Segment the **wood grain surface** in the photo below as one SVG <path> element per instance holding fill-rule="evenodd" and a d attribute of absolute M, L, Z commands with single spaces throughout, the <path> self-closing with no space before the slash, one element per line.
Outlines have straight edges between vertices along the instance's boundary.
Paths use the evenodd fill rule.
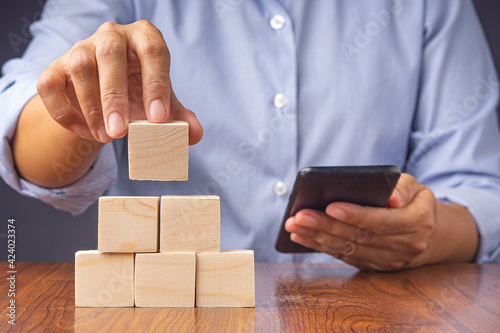
<path fill-rule="evenodd" d="M 184 181 L 188 180 L 189 150 L 188 146 L 189 140 L 189 125 L 186 121 L 169 120 L 163 123 L 151 123 L 146 120 L 135 120 L 129 122 L 128 139 L 129 163 L 129 179 L 134 180 Z"/>
<path fill-rule="evenodd" d="M 220 197 L 213 195 L 165 195 L 161 197 L 160 212 L 160 252 L 185 251 L 204 252 L 209 251 L 220 252 Z"/>
<path fill-rule="evenodd" d="M 79 307 L 134 307 L 134 267 L 135 255 L 132 253 L 101 253 L 95 250 L 81 251 L 76 252 L 75 257 L 75 305 Z"/>
<path fill-rule="evenodd" d="M 219 252 L 198 252 L 196 255 L 196 307 L 255 307 L 255 289 L 254 250 L 226 250 Z"/>
<path fill-rule="evenodd" d="M 135 307 L 195 307 L 196 265 L 196 252 L 176 252 L 174 253 L 140 253 L 136 254 L 135 267 Z"/>
<path fill-rule="evenodd" d="M 438 265 L 391 273 L 361 272 L 347 265 L 324 264 L 320 265 L 286 263 L 282 264 L 256 263 L 256 308 L 74 308 L 74 263 L 16 263 L 16 327 L 7 323 L 6 308 L 8 304 L 7 263 L 1 262 L 0 267 L 1 302 L 0 332 L 275 332 L 367 331 L 406 332 L 422 331 L 433 332 L 451 331 L 468 332 L 498 332 L 500 325 L 500 265 L 480 265 L 470 264 Z"/>
<path fill-rule="evenodd" d="M 145 252 L 158 252 L 159 212 L 160 197 L 152 196 L 104 196 L 99 198 L 98 215 L 98 248 L 99 252 L 122 253 Z"/>

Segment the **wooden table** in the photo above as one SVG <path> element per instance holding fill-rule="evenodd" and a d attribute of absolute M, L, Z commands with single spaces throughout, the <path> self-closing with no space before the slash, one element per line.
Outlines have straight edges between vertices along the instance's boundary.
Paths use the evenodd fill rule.
<path fill-rule="evenodd" d="M 254 332 L 361 331 L 429 331 L 500 332 L 500 265 L 477 265 L 473 264 L 439 265 L 392 273 L 361 272 L 350 266 L 338 264 L 311 265 L 307 264 L 280 264 L 256 263 L 256 308 L 74 308 L 74 263 L 16 263 L 16 327 L 7 323 L 8 290 L 7 263 L 1 262 L 0 267 L 1 303 L 0 332 L 56 332 L 60 331 L 81 332 Z"/>

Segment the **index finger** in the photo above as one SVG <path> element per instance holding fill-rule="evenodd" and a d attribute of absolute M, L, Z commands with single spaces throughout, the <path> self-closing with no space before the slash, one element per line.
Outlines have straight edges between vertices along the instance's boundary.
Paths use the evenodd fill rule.
<path fill-rule="evenodd" d="M 433 214 L 431 207 L 428 203 L 434 198 L 432 192 L 427 189 L 423 189 L 416 194 L 410 204 L 402 208 L 384 208 L 363 206 L 342 202 L 338 202 L 332 203 L 327 207 L 325 212 L 330 216 L 344 223 L 368 230 L 380 235 L 392 235 L 413 233 L 419 230 L 423 225 L 430 218 L 429 214 Z"/>

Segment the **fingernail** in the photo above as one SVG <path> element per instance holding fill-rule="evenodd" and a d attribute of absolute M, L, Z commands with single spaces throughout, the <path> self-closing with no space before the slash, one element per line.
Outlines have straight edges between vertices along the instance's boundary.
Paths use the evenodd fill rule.
<path fill-rule="evenodd" d="M 298 224 L 300 224 L 302 226 L 311 228 L 315 228 L 317 224 L 316 219 L 310 215 L 306 214 L 305 214 L 299 219 L 298 220 Z"/>
<path fill-rule="evenodd" d="M 86 136 L 86 135 L 88 132 L 88 128 L 85 126 L 79 123 L 76 123 L 71 126 L 71 130 L 77 134 L 81 136 Z"/>
<path fill-rule="evenodd" d="M 345 211 L 341 209 L 336 206 L 329 206 L 327 210 L 327 214 L 333 218 L 338 220 L 343 221 L 345 220 L 347 215 Z"/>
<path fill-rule="evenodd" d="M 126 131 L 125 130 L 125 123 L 123 117 L 117 112 L 112 112 L 108 117 L 108 124 L 109 134 L 111 137 L 120 135 L 121 134 Z"/>
<path fill-rule="evenodd" d="M 150 120 L 154 122 L 161 122 L 165 119 L 166 115 L 166 111 L 164 105 L 162 101 L 157 99 L 158 100 L 154 100 L 150 103 L 149 110 Z"/>

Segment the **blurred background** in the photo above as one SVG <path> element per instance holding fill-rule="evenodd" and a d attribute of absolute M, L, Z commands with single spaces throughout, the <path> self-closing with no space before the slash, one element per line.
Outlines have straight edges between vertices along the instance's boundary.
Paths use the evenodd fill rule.
<path fill-rule="evenodd" d="M 74 217 L 69 214 L 55 209 L 37 200 L 21 196 L 5 184 L 0 177 L 0 260 L 7 261 L 7 220 L 15 217 L 16 233 L 16 261 L 74 261 L 74 252 L 83 249 L 97 249 L 97 205 L 95 204 L 80 216 Z M 0 7 L 0 66 L 9 59 L 21 56 L 30 39 L 28 28 L 29 24 L 39 18 L 45 0 L 2 0 Z M 498 72 L 500 68 L 500 0 L 476 0 L 474 2 L 492 51 Z"/>

